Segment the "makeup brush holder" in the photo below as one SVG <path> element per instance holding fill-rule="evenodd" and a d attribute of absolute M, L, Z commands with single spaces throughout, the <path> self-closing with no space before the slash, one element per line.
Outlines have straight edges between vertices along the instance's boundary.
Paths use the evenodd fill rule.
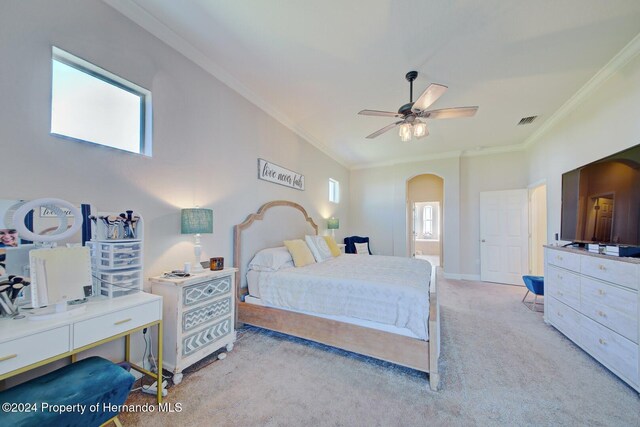
<path fill-rule="evenodd" d="M 127 210 L 126 213 L 114 214 L 116 213 L 101 213 L 95 216 L 90 216 L 92 233 L 92 240 L 97 241 L 111 241 L 134 240 L 141 240 L 143 232 L 143 222 L 142 217 L 136 214 L 132 210 Z"/>

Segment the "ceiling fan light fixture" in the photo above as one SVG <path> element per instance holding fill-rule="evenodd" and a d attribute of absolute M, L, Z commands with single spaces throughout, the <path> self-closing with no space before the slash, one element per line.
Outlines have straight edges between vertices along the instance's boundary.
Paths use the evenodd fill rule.
<path fill-rule="evenodd" d="M 413 126 L 413 136 L 416 138 L 421 138 L 426 136 L 427 134 L 427 128 L 426 123 L 422 122 L 423 121 L 416 120 Z"/>
<path fill-rule="evenodd" d="M 412 137 L 412 125 L 408 123 L 403 123 L 399 128 L 399 135 L 401 139 L 402 142 L 407 142 L 411 141 Z"/>

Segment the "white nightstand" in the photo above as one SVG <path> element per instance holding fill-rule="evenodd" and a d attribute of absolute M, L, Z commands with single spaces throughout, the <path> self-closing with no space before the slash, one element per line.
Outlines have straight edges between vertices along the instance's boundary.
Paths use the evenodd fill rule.
<path fill-rule="evenodd" d="M 172 371 L 174 384 L 179 384 L 182 380 L 182 371 L 189 366 L 225 346 L 227 351 L 232 351 L 236 337 L 234 320 L 235 312 L 235 268 L 226 268 L 219 271 L 208 271 L 185 278 L 167 278 L 163 276 L 150 278 L 153 293 L 163 297 L 164 340 L 163 345 L 164 359 L 163 364 L 165 369 Z M 217 357 L 222 359 L 227 355 L 223 353 Z"/>

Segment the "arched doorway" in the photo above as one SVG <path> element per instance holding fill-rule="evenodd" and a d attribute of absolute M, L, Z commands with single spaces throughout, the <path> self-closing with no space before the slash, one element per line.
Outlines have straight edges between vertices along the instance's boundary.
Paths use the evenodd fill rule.
<path fill-rule="evenodd" d="M 413 177 L 407 181 L 407 214 L 408 234 L 407 239 L 409 256 L 428 260 L 434 265 L 443 267 L 443 242 L 444 198 L 444 179 L 434 174 L 422 174 Z"/>

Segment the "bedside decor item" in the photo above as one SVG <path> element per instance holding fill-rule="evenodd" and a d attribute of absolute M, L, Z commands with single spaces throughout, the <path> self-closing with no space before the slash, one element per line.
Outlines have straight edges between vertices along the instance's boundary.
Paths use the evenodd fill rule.
<path fill-rule="evenodd" d="M 224 258 L 222 257 L 212 257 L 214 258 L 210 258 L 210 270 L 213 271 L 218 271 L 223 269 L 224 267 Z"/>
<path fill-rule="evenodd" d="M 332 235 L 335 239 L 335 230 L 338 229 L 339 229 L 339 219 L 335 218 L 336 217 L 332 217 L 327 220 L 327 227 L 330 231 L 331 230 Z"/>
<path fill-rule="evenodd" d="M 267 181 L 292 188 L 299 190 L 304 191 L 305 187 L 304 176 L 296 172 L 287 169 L 275 164 L 260 158 L 258 160 L 258 178 Z"/>
<path fill-rule="evenodd" d="M 192 269 L 192 273 L 198 273 L 204 271 L 200 260 L 201 256 L 200 234 L 209 234 L 213 233 L 213 213 L 211 209 L 207 209 L 198 207 L 194 208 L 181 209 L 181 234 L 195 234 L 195 240 L 194 246 L 195 262 Z"/>

